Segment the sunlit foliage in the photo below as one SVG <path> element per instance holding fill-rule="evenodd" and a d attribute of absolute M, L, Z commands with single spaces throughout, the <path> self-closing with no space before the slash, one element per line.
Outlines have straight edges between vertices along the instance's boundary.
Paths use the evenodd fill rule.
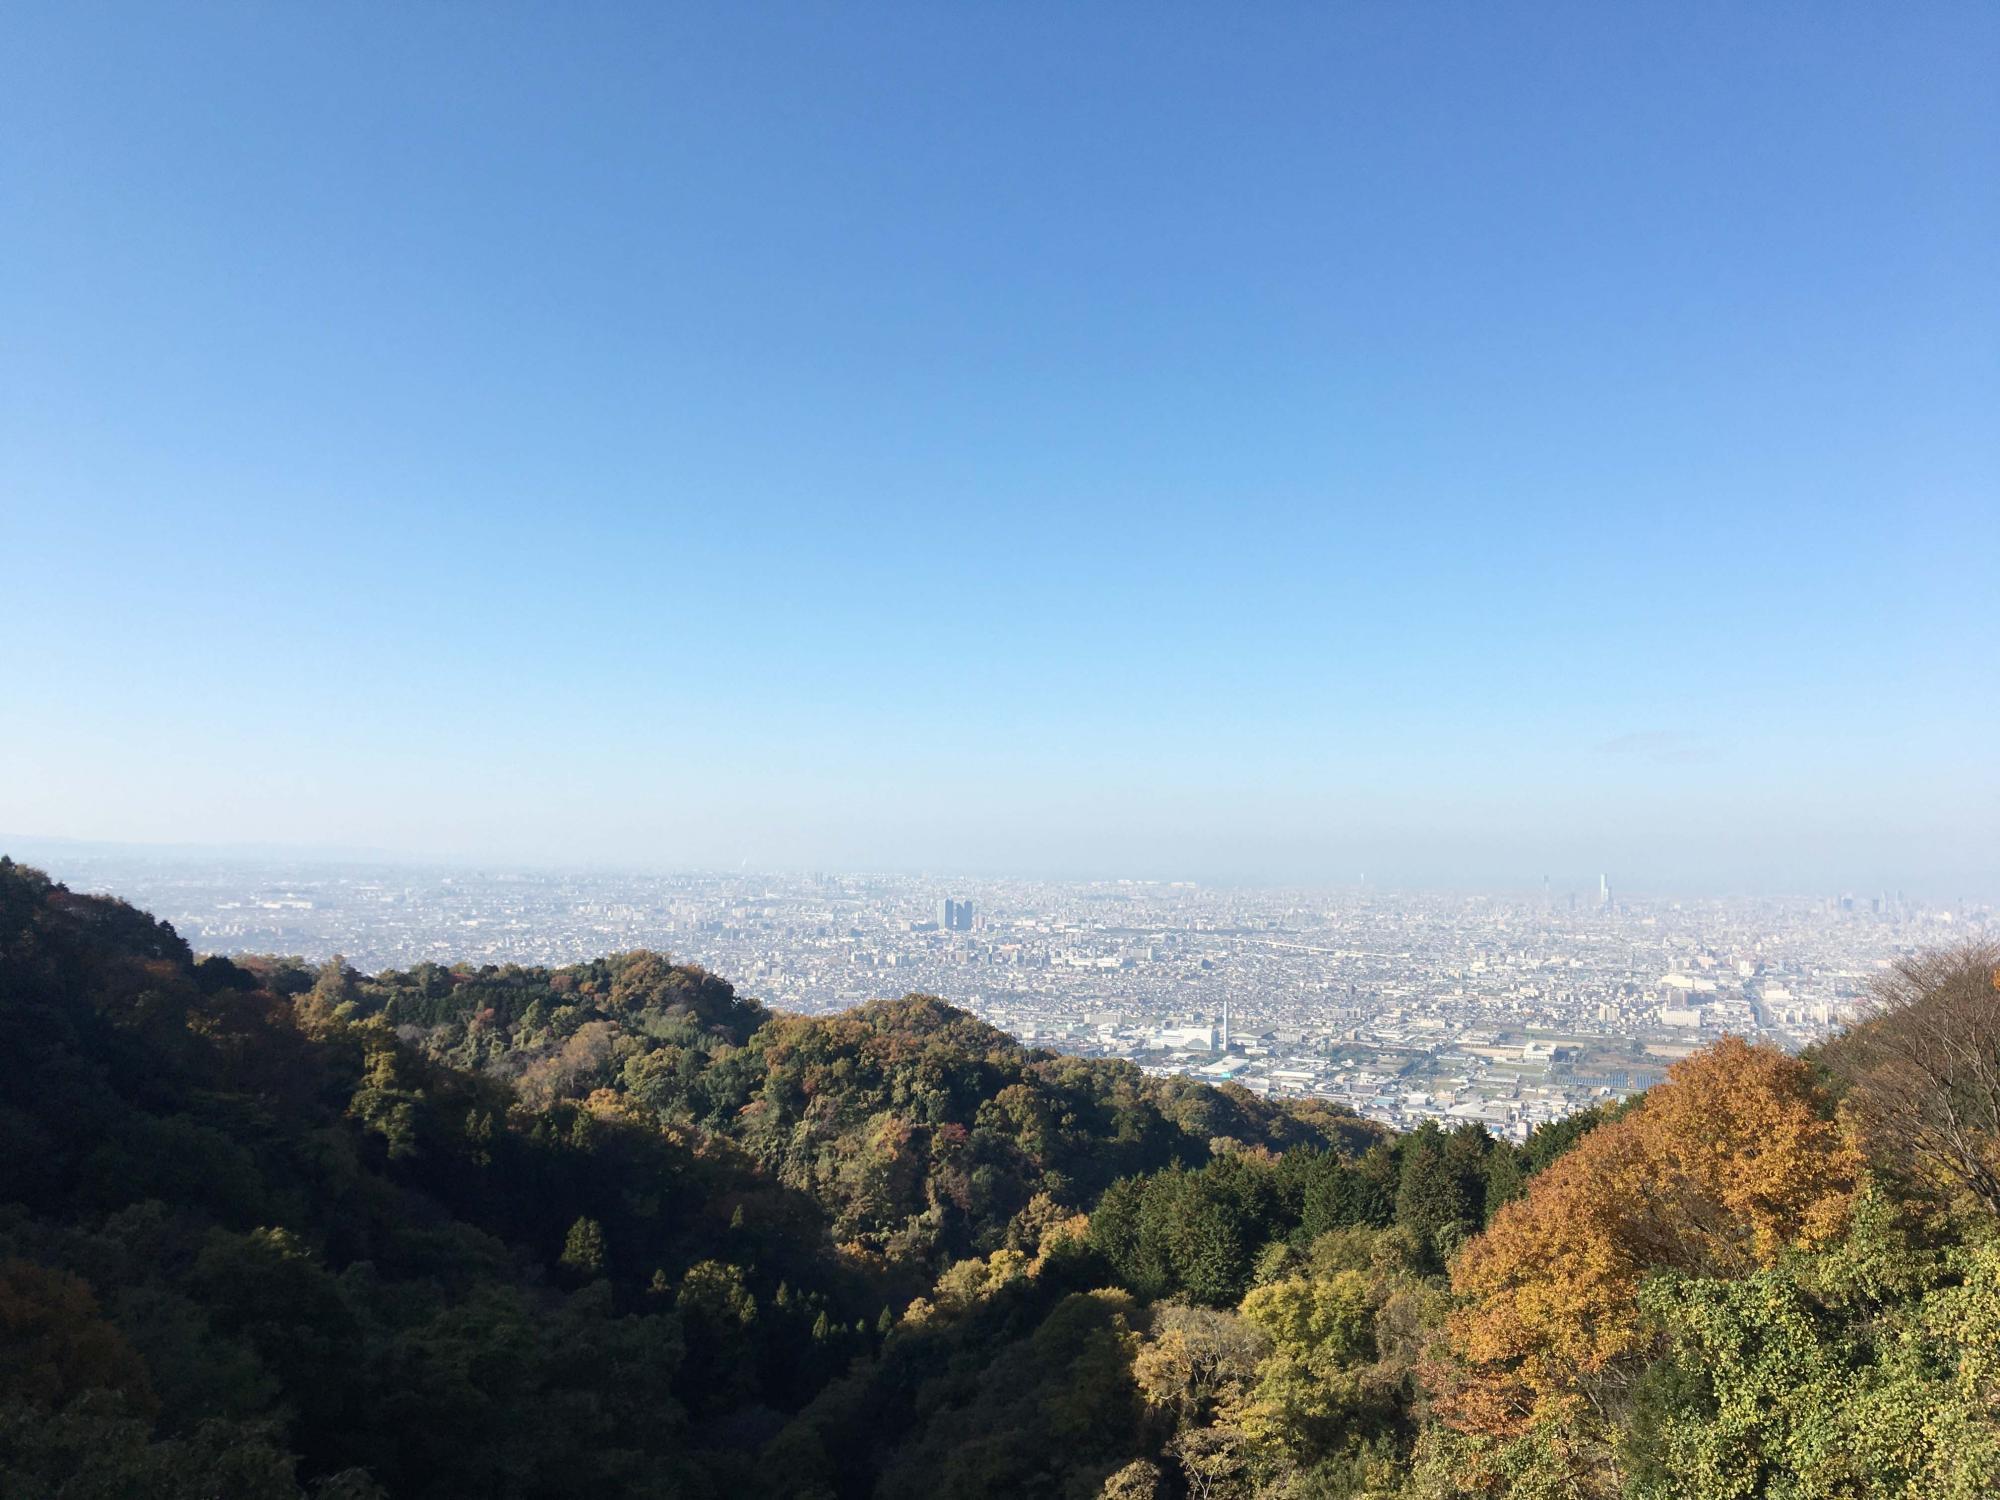
<path fill-rule="evenodd" d="M 285 1500 L 722 1496 L 1353 1500 L 1967 1500 L 2000 1492 L 2000 1228 L 1989 1189 L 2000 1119 L 1982 1112 L 1995 1054 L 1988 954 L 1915 960 L 1890 981 L 1878 1017 L 1804 1061 L 1730 1040 L 1691 1056 L 1649 1095 L 1540 1129 L 1518 1148 L 1473 1125 L 1392 1136 L 1348 1114 L 1031 1050 L 941 1001 L 917 995 L 819 1019 L 773 1015 L 704 972 L 643 951 L 556 970 L 428 965 L 380 976 L 283 959 L 197 960 L 166 925 L 0 860 L 0 1495 Z"/>

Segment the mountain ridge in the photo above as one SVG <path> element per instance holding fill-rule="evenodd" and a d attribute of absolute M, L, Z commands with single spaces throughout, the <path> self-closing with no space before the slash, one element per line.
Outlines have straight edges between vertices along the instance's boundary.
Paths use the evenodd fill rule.
<path fill-rule="evenodd" d="M 2000 1478 L 2000 1252 L 1984 1191 L 1997 1120 L 1957 1155 L 1933 1152 L 1900 1060 L 1935 1030 L 1992 1051 L 1983 954 L 1938 955 L 1879 1018 L 1803 1061 L 1737 1042 L 1699 1053 L 1655 1091 L 1507 1146 L 1475 1126 L 1397 1135 L 1351 1114 L 1030 1048 L 934 995 L 875 1001 L 831 1017 L 773 1013 L 710 973 L 642 950 L 557 968 L 423 966 L 372 975 L 278 958 L 198 958 L 168 924 L 0 857 L 0 1477 L 8 1494 L 270 1497 L 874 1495 L 1227 1496 L 1720 1496 L 1977 1495 Z"/>

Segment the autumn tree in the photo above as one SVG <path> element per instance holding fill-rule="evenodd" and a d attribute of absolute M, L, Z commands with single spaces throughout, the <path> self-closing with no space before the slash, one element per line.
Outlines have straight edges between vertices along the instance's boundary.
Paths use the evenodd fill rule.
<path fill-rule="evenodd" d="M 1771 1264 L 1786 1250 L 1826 1244 L 1843 1230 L 1860 1163 L 1806 1065 L 1773 1049 L 1728 1038 L 1682 1061 L 1629 1115 L 1595 1130 L 1532 1181 L 1526 1196 L 1502 1208 L 1485 1234 L 1470 1243 L 1453 1268 L 1453 1288 L 1462 1301 L 1449 1326 L 1455 1363 L 1439 1372 L 1445 1415 L 1461 1429 L 1504 1436 L 1521 1434 L 1533 1422 L 1606 1412 L 1653 1343 L 1637 1294 L 1648 1273 L 1666 1268 L 1704 1277 L 1738 1277 Z"/>
<path fill-rule="evenodd" d="M 322 1031 L 335 1020 L 343 1006 L 351 1006 L 358 996 L 359 992 L 355 974 L 342 955 L 335 954 L 322 965 L 309 992 L 298 1000 L 297 1007 L 301 1022 L 309 1030 Z"/>
<path fill-rule="evenodd" d="M 1099 1500 L 1154 1500 L 1159 1493 L 1163 1477 L 1158 1467 L 1147 1460 L 1134 1460 L 1109 1476 L 1099 1491 Z"/>
<path fill-rule="evenodd" d="M 0 1259 L 0 1401 L 24 1401 L 46 1407 L 59 1407 L 88 1390 L 117 1391 L 133 1407 L 149 1414 L 157 1407 L 145 1366 L 124 1337 L 103 1315 L 89 1286 L 80 1278 L 17 1258 Z"/>
<path fill-rule="evenodd" d="M 1171 1416 L 1178 1427 L 1201 1425 L 1211 1421 L 1219 1409 L 1237 1404 L 1255 1375 L 1258 1362 L 1270 1349 L 1270 1338 L 1254 1323 L 1227 1311 L 1164 1303 L 1154 1309 L 1148 1339 L 1134 1358 L 1134 1377 L 1148 1406 Z"/>
<path fill-rule="evenodd" d="M 1876 1155 L 1888 1163 L 1906 1163 L 1932 1185 L 1967 1194 L 1989 1213 L 2000 1214 L 2000 945 L 1979 945 L 1954 951 L 1906 957 L 1876 985 L 1868 1018 L 1822 1051 L 1826 1066 L 1847 1085 L 1846 1099 Z"/>

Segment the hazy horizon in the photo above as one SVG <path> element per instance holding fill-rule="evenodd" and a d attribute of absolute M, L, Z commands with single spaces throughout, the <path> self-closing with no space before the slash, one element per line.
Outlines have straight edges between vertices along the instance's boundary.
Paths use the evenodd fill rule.
<path fill-rule="evenodd" d="M 146 843 L 0 833 L 0 855 L 47 868 L 57 879 L 85 878 L 102 887 L 106 872 L 211 868 L 267 878 L 395 869 L 430 875 L 617 878 L 769 876 L 774 879 L 820 877 L 1067 886 L 1188 886 L 1214 890 L 1277 891 L 1346 896 L 1366 892 L 1535 900 L 1576 895 L 1594 903 L 1602 878 L 1618 898 L 1648 903 L 1688 900 L 1828 900 L 1840 895 L 1862 898 L 1899 895 L 1913 901 L 1990 906 L 2000 893 L 1975 877 L 1956 882 L 1930 872 L 1914 883 L 1882 878 L 1832 882 L 1772 880 L 1715 883 L 1642 867 L 1550 869 L 1537 874 L 1496 864 L 1487 870 L 1458 863 L 1448 871 L 1428 873 L 1387 864 L 1346 874 L 1298 872 L 1291 876 L 1223 871 L 951 865 L 874 866 L 700 862 L 666 858 L 610 860 L 552 855 L 453 855 L 421 850 L 288 844 Z"/>
<path fill-rule="evenodd" d="M 1991 559 L 2000 553 L 1999 11 L 1979 6 L 1282 8 L 1223 16 L 1094 8 L 121 8 L 17 7 L 0 46 L 0 582 L 0 829 L 109 842 L 375 847 L 435 860 L 993 873 L 1510 890 L 1565 877 L 1661 891 L 2000 890 L 1999 649 Z"/>

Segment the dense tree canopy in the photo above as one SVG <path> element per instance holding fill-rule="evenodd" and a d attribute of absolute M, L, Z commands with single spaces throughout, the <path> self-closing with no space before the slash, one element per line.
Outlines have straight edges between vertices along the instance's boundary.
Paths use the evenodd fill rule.
<path fill-rule="evenodd" d="M 1803 1060 L 1729 1039 L 1680 1063 L 1660 1088 L 1504 1143 L 1476 1125 L 1392 1135 L 1346 1113 L 1029 1049 L 934 997 L 910 996 L 823 1018 L 771 1014 L 715 976 L 643 951 L 558 969 L 431 966 L 367 977 L 339 961 L 196 958 L 168 926 L 0 859 L 0 1495 L 30 1497 L 312 1497 L 813 1496 L 1281 1497 L 1859 1500 L 2000 1494 L 2000 1233 L 1990 1181 L 2000 1151 L 1993 955 L 1978 951 L 1911 962 L 1886 985 L 1879 1015 Z"/>

